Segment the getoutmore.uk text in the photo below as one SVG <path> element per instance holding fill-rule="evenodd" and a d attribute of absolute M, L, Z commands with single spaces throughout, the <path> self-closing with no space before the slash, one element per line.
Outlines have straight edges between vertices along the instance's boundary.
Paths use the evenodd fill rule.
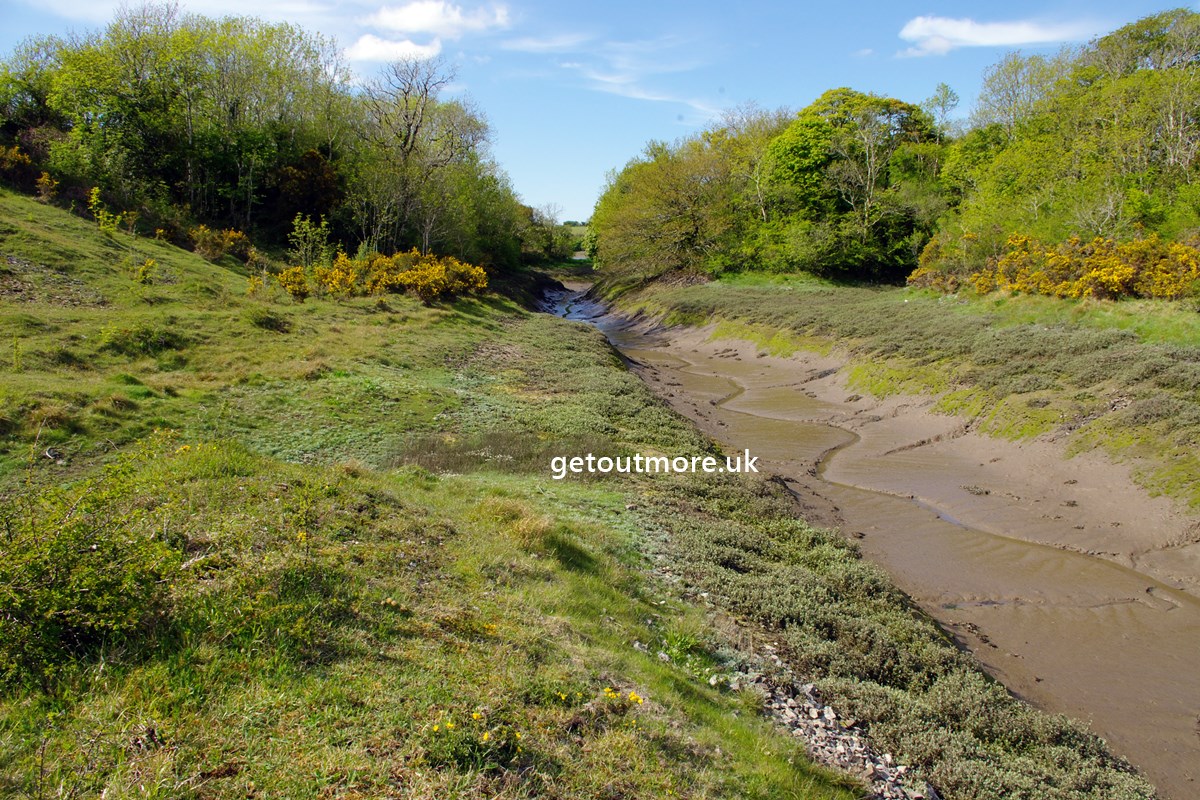
<path fill-rule="evenodd" d="M 662 474 L 692 472 L 717 473 L 758 473 L 757 457 L 753 457 L 746 451 L 736 456 L 679 456 L 675 457 L 635 455 L 629 456 L 596 456 L 591 453 L 576 457 L 556 456 L 549 462 L 554 480 L 562 480 L 569 474 Z"/>

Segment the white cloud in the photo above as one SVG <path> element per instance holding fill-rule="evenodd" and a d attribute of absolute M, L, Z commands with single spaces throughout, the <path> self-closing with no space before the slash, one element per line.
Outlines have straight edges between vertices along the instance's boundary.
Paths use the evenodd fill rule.
<path fill-rule="evenodd" d="M 441 0 L 416 0 L 401 6 L 385 6 L 363 20 L 364 24 L 378 27 L 404 34 L 422 33 L 455 40 L 466 33 L 476 33 L 494 29 L 503 29 L 509 27 L 509 13 L 506 5 L 498 5 L 466 11 L 460 6 Z"/>
<path fill-rule="evenodd" d="M 980 22 L 967 18 L 958 19 L 934 16 L 918 16 L 906 23 L 899 33 L 900 38 L 915 45 L 901 52 L 903 56 L 943 55 L 959 47 L 994 47 L 1052 43 L 1083 40 L 1099 32 L 1093 23 L 1047 23 L 1030 20 L 1021 20 L 1009 22 Z"/>
<path fill-rule="evenodd" d="M 426 45 L 418 44 L 409 40 L 387 40 L 371 34 L 367 34 L 360 37 L 346 52 L 347 58 L 353 61 L 382 62 L 404 59 L 415 59 L 422 60 L 436 57 L 442 50 L 441 41 L 436 38 Z"/>
<path fill-rule="evenodd" d="M 562 34 L 541 38 L 533 37 L 525 37 L 506 41 L 501 43 L 501 47 L 506 50 L 528 53 L 557 53 L 575 50 L 589 40 L 589 36 L 582 34 Z"/>

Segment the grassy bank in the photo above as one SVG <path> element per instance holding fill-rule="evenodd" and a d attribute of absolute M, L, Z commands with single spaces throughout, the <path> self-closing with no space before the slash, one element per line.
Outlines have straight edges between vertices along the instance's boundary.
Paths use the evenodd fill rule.
<path fill-rule="evenodd" d="M 0 789 L 14 796 L 306 797 L 854 797 L 856 788 L 805 763 L 801 746 L 759 715 L 760 697 L 726 690 L 720 677 L 752 663 L 755 641 L 774 641 L 795 673 L 816 679 L 839 711 L 859 718 L 877 744 L 913 764 L 950 798 L 1140 798 L 1151 791 L 1074 723 L 1032 712 L 990 683 L 851 546 L 796 519 L 790 498 L 775 484 L 726 476 L 552 481 L 548 457 L 583 452 L 702 453 L 713 447 L 628 373 L 597 332 L 532 313 L 497 295 L 429 309 L 408 298 L 292 301 L 277 293 L 251 298 L 238 264 L 211 264 L 160 243 L 99 235 L 90 224 L 0 192 L 0 252 L 12 257 L 0 278 L 0 331 L 14 358 L 0 367 L 3 503 L 0 572 Z M 133 269 L 149 256 L 161 266 L 148 283 Z"/>
<path fill-rule="evenodd" d="M 710 687 L 705 679 L 737 656 L 708 634 L 709 614 L 665 593 L 645 570 L 645 522 L 626 510 L 628 487 L 547 480 L 548 453 L 627 443 L 702 446 L 682 424 L 641 396 L 602 341 L 565 322 L 531 315 L 500 296 L 431 309 L 405 297 L 296 304 L 277 292 L 251 299 L 238 264 L 211 264 L 161 243 L 98 234 L 92 225 L 16 196 L 0 193 L 0 252 L 6 255 L 0 323 L 14 359 L 0 372 L 3 411 L 4 557 L 0 566 L 0 672 L 0 787 L 15 796 L 532 796 L 555 797 L 668 796 L 851 797 L 844 780 L 807 766 L 801 750 L 735 695 Z M 153 281 L 139 281 L 131 268 L 151 256 L 159 263 Z"/>
<path fill-rule="evenodd" d="M 914 290 L 837 285 L 804 276 L 747 276 L 689 286 L 656 286 L 622 297 L 621 305 L 689 325 L 724 320 L 718 334 L 748 338 L 773 351 L 797 348 L 827 350 L 834 343 L 849 350 L 853 363 L 847 374 L 853 387 L 880 396 L 901 392 L 940 394 L 938 409 L 971 419 L 980 430 L 1013 440 L 1048 435 L 1065 438 L 1072 453 L 1099 448 L 1118 460 L 1132 460 L 1138 480 L 1152 492 L 1172 496 L 1194 508 L 1200 506 L 1200 459 L 1195 455 L 1200 427 L 1200 318 L 1190 301 L 1075 301 L 1019 296 L 941 295 Z"/>

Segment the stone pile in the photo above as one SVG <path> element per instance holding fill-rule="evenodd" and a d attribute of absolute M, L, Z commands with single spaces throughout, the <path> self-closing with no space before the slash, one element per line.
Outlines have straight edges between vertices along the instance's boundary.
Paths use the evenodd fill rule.
<path fill-rule="evenodd" d="M 764 694 L 766 711 L 795 737 L 803 740 L 810 757 L 817 763 L 849 774 L 863 781 L 870 788 L 872 800 L 940 800 L 940 796 L 931 785 L 910 775 L 908 766 L 897 764 L 890 753 L 879 754 L 856 727 L 855 720 L 840 719 L 834 709 L 823 702 L 813 684 L 781 683 L 770 680 L 756 672 L 734 674 L 729 681 L 729 688 L 740 692 L 752 687 Z"/>

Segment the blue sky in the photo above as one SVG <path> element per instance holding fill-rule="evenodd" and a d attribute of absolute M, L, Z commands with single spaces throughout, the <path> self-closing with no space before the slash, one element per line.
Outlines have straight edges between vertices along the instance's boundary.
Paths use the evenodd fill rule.
<path fill-rule="evenodd" d="M 185 10 L 216 16 L 235 14 L 290 21 L 337 38 L 357 75 L 369 78 L 383 62 L 400 55 L 439 55 L 458 68 L 454 91 L 470 97 L 492 124 L 494 154 L 527 204 L 557 206 L 563 219 L 587 219 L 609 170 L 623 165 L 651 139 L 674 140 L 711 124 L 726 109 L 753 101 L 763 108 L 802 108 L 827 88 L 847 86 L 919 103 L 943 80 L 962 97 L 959 116 L 968 114 L 978 92 L 982 71 L 1008 51 L 1045 52 L 1084 41 L 1141 17 L 1176 5 L 1130 0 L 1020 0 L 991 4 L 952 2 L 790 2 L 726 1 L 565 3 L 546 0 L 355 0 L 335 3 L 324 0 L 180 0 Z M 120 0 L 0 0 L 0 52 L 7 53 L 26 35 L 87 30 L 103 26 Z"/>

